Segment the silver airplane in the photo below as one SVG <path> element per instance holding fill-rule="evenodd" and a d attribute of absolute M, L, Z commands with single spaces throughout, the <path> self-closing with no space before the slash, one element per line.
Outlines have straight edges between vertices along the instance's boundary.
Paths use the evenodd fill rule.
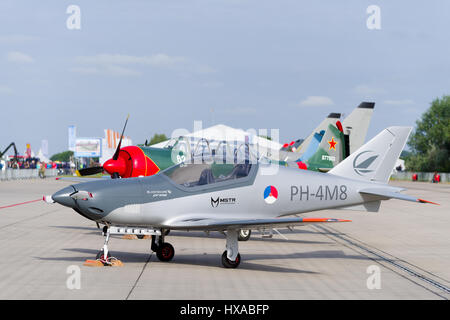
<path fill-rule="evenodd" d="M 151 248 L 161 261 L 171 261 L 176 251 L 165 239 L 167 230 L 188 230 L 218 231 L 226 234 L 226 249 L 222 255 L 222 264 L 227 268 L 236 268 L 241 262 L 238 246 L 238 232 L 242 229 L 261 229 L 279 227 L 289 227 L 320 223 L 345 222 L 350 220 L 323 218 L 310 218 L 293 216 L 324 209 L 345 208 L 366 211 L 379 211 L 381 201 L 393 198 L 418 202 L 430 202 L 399 193 L 404 189 L 389 186 L 387 182 L 410 133 L 411 127 L 388 127 L 327 173 L 322 173 L 279 166 L 263 161 L 256 162 L 247 160 L 234 163 L 221 162 L 217 160 L 178 164 L 153 176 L 123 179 L 101 180 L 71 185 L 43 199 L 50 203 L 56 202 L 73 209 L 85 218 L 104 224 L 105 243 L 96 257 L 106 265 L 110 263 L 111 256 L 108 250 L 108 241 L 111 234 L 132 230 L 153 236 Z"/>

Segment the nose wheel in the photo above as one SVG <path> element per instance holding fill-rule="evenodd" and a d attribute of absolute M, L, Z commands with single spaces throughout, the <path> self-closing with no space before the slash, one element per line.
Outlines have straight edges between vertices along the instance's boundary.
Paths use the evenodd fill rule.
<path fill-rule="evenodd" d="M 110 231 L 108 227 L 106 226 L 104 226 L 103 231 L 103 235 L 105 236 L 105 240 L 103 248 L 98 252 L 96 256 L 96 260 L 98 260 L 104 264 L 105 265 L 111 265 L 111 255 L 108 249 L 108 244 L 110 237 Z"/>
<path fill-rule="evenodd" d="M 105 255 L 103 249 L 102 250 L 98 252 L 96 256 L 96 260 L 99 260 L 104 263 L 109 261 L 111 257 L 111 255 L 109 251 L 105 257 Z"/>

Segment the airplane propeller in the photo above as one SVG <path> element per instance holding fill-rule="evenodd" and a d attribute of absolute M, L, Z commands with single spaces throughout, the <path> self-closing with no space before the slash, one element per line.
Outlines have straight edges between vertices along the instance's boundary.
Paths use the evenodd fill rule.
<path fill-rule="evenodd" d="M 126 165 L 122 159 L 119 159 L 120 150 L 123 137 L 127 124 L 129 118 L 129 114 L 124 125 L 120 139 L 115 152 L 112 158 L 106 161 L 103 166 L 99 166 L 86 168 L 77 170 L 77 175 L 81 176 L 85 176 L 97 174 L 101 173 L 105 171 L 111 174 L 112 179 L 119 178 L 121 173 L 123 173 L 126 168 Z"/>

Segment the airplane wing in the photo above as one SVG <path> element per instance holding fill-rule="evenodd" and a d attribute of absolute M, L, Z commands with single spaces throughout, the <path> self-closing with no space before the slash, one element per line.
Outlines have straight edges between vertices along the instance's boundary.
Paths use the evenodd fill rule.
<path fill-rule="evenodd" d="M 351 222 L 351 220 L 324 218 L 280 218 L 258 219 L 240 219 L 232 220 L 226 219 L 194 218 L 189 218 L 170 222 L 164 226 L 170 229 L 201 230 L 222 231 L 230 228 L 237 229 L 243 228 L 248 229 L 255 229 L 267 227 L 298 226 L 321 223 L 346 222 Z"/>
<path fill-rule="evenodd" d="M 364 194 L 373 195 L 388 199 L 392 198 L 397 199 L 408 201 L 424 203 L 429 203 L 437 205 L 439 205 L 439 204 L 426 200 L 399 193 L 394 191 L 393 192 L 391 188 L 367 188 L 360 190 L 359 193 Z M 403 189 L 398 189 L 399 192 Z"/>

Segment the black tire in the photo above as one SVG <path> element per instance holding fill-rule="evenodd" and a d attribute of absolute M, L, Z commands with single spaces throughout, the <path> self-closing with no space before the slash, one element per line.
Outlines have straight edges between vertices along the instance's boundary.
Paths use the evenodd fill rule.
<path fill-rule="evenodd" d="M 224 251 L 222 255 L 222 263 L 225 268 L 237 268 L 239 265 L 241 261 L 241 258 L 239 252 L 238 254 L 235 261 L 232 261 L 227 258 L 227 251 Z"/>
<path fill-rule="evenodd" d="M 251 230 L 249 229 L 240 229 L 238 233 L 238 241 L 248 241 L 250 238 L 251 234 Z"/>
<path fill-rule="evenodd" d="M 164 242 L 164 243 L 159 246 L 156 252 L 157 257 L 160 261 L 165 262 L 167 262 L 173 259 L 175 252 L 174 247 L 169 243 Z"/>
<path fill-rule="evenodd" d="M 140 239 L 144 239 L 145 235 L 137 235 L 137 238 Z"/>

